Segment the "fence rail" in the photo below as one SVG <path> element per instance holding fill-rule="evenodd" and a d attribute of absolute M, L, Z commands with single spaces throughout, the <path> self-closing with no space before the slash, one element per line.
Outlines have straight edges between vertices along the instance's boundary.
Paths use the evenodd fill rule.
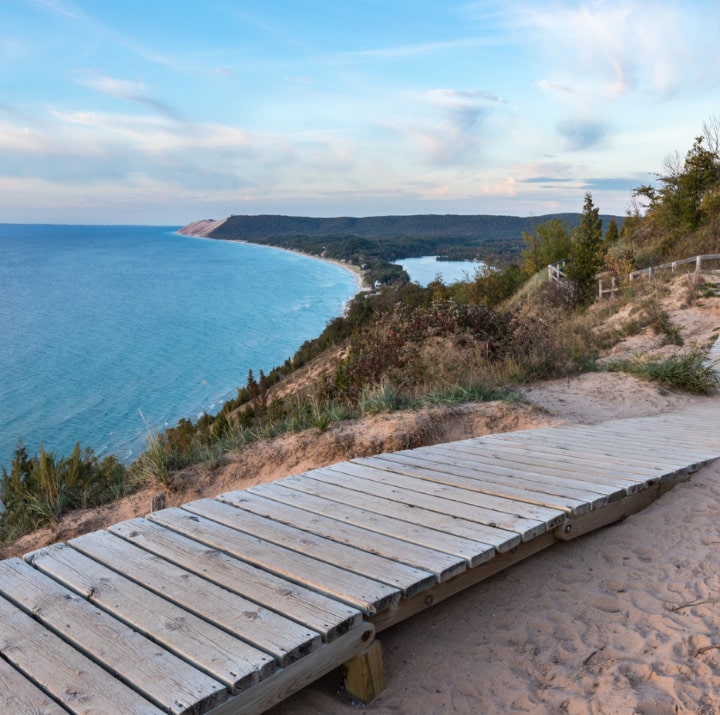
<path fill-rule="evenodd" d="M 702 272 L 704 262 L 720 261 L 720 253 L 716 254 L 705 254 L 653 266 L 631 272 L 628 277 L 630 281 L 647 275 L 648 280 L 652 280 L 657 272 L 667 270 L 674 272 L 682 265 L 695 264 L 695 272 Z M 616 276 L 611 276 L 608 283 L 607 275 L 599 274 L 596 277 L 598 281 L 598 296 L 600 300 L 607 295 L 614 296 L 618 289 Z M 563 260 L 547 266 L 549 280 L 561 286 L 566 287 L 568 282 L 564 269 L 567 261 Z"/>

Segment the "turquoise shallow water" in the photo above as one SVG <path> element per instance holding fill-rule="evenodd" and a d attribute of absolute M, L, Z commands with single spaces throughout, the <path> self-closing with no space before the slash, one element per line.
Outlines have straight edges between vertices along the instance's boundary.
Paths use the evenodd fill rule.
<path fill-rule="evenodd" d="M 249 368 L 257 373 L 283 363 L 304 341 L 317 336 L 357 290 L 356 278 L 346 270 L 329 263 L 268 247 L 191 238 L 175 234 L 175 227 L 0 225 L 0 464 L 8 465 L 19 437 L 34 454 L 41 440 L 45 448 L 65 455 L 77 441 L 101 454 L 113 453 L 130 460 L 142 450 L 149 426 L 155 430 L 174 425 L 181 416 L 195 419 L 205 411 L 214 412 L 245 383 Z"/>
<path fill-rule="evenodd" d="M 426 286 L 433 281 L 439 274 L 446 285 L 459 281 L 474 280 L 477 269 L 485 265 L 481 262 L 467 261 L 437 261 L 435 256 L 426 256 L 424 257 L 403 259 L 395 262 L 404 268 L 412 281 L 416 282 L 422 286 Z"/>

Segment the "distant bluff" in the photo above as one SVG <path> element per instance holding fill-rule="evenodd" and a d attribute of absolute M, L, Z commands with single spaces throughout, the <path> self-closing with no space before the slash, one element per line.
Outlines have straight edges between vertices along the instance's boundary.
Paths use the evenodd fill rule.
<path fill-rule="evenodd" d="M 575 226 L 579 213 L 560 213 L 539 216 L 525 217 L 498 215 L 467 215 L 445 214 L 394 215 L 365 217 L 340 217 L 328 218 L 274 215 L 234 215 L 220 220 L 208 219 L 191 223 L 179 231 L 184 234 L 251 240 L 277 236 L 313 236 L 350 235 L 371 238 L 410 236 L 421 238 L 463 238 L 485 234 L 520 237 L 523 231 L 528 231 L 550 219 L 562 219 Z M 617 222 L 622 222 L 622 217 L 614 217 Z"/>
<path fill-rule="evenodd" d="M 358 258 L 364 261 L 373 256 L 388 261 L 414 256 L 435 255 L 465 259 L 481 256 L 517 257 L 523 245 L 522 232 L 532 234 L 538 226 L 551 219 L 560 219 L 572 227 L 578 224 L 580 213 L 559 213 L 540 216 L 525 217 L 498 215 L 439 215 L 433 214 L 322 218 L 278 215 L 234 215 L 222 220 L 208 219 L 192 223 L 180 230 L 182 234 L 228 240 L 236 240 L 275 246 L 338 258 Z M 623 217 L 603 216 L 605 227 L 612 217 L 621 226 Z"/>

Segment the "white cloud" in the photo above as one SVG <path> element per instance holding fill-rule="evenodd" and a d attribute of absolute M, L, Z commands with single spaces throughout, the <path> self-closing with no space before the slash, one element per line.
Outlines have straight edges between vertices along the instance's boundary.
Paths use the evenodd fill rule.
<path fill-rule="evenodd" d="M 140 81 L 128 81 L 89 71 L 85 77 L 80 80 L 82 84 L 97 92 L 109 96 L 133 102 L 138 103 L 159 113 L 176 120 L 180 119 L 179 113 L 163 102 L 149 95 L 145 84 Z"/>
<path fill-rule="evenodd" d="M 690 67 L 706 68 L 708 61 L 717 68 L 716 53 L 710 49 L 715 43 L 719 9 L 708 7 L 709 16 L 704 12 L 688 12 L 687 6 L 670 2 L 655 2 L 651 4 L 638 1 L 598 0 L 576 4 L 554 3 L 533 4 L 523 3 L 515 7 L 509 22 L 518 24 L 532 38 L 540 52 L 550 59 L 553 76 L 539 81 L 538 85 L 544 89 L 580 88 L 607 98 L 622 97 L 630 92 L 640 90 L 663 94 L 672 93 L 696 84 L 698 74 L 687 72 Z"/>
<path fill-rule="evenodd" d="M 425 99 L 433 103 L 450 106 L 467 106 L 479 103 L 487 102 L 503 104 L 507 102 L 492 92 L 483 90 L 466 90 L 444 89 L 435 89 L 427 90 L 424 94 Z"/>
<path fill-rule="evenodd" d="M 571 94 L 576 94 L 576 89 L 567 84 L 558 81 L 544 80 L 540 80 L 536 82 L 537 86 L 544 91 Z"/>

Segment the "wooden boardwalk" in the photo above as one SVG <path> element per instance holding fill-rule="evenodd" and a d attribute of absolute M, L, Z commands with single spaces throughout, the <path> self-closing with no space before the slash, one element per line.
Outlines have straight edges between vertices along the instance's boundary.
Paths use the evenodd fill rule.
<path fill-rule="evenodd" d="M 373 639 L 378 632 L 561 540 L 571 539 L 637 511 L 698 468 L 720 456 L 720 403 L 710 399 L 704 405 L 678 413 L 502 434 L 354 460 L 159 512 L 0 563 L 0 713 L 259 713 L 330 670 L 351 660 L 349 689 L 365 697 L 381 675 Z"/>

